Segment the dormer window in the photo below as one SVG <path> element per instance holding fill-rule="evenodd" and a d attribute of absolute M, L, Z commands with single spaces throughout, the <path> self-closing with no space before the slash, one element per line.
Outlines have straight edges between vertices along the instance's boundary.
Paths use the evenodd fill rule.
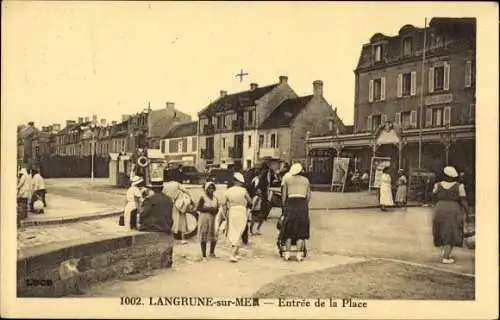
<path fill-rule="evenodd" d="M 403 39 L 403 57 L 408 57 L 412 56 L 413 51 L 412 44 L 412 39 L 411 37 L 407 37 Z"/>
<path fill-rule="evenodd" d="M 380 62 L 382 59 L 382 45 L 376 45 L 374 49 L 374 58 L 375 62 Z"/>

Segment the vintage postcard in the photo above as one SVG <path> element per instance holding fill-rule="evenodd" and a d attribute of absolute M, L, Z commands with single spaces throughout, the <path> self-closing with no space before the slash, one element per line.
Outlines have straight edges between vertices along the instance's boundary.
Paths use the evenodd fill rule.
<path fill-rule="evenodd" d="M 23 1 L 2 1 L 2 209 L 1 316 L 9 318 L 141 318 L 482 319 L 498 318 L 498 4 L 489 2 L 369 2 Z"/>

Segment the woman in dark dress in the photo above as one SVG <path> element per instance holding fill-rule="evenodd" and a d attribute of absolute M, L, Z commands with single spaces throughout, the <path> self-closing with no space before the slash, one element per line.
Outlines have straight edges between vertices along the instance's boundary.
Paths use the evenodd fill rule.
<path fill-rule="evenodd" d="M 433 195 L 436 201 L 434 208 L 434 214 L 432 227 L 434 244 L 437 247 L 442 247 L 442 258 L 441 262 L 444 264 L 451 264 L 456 261 L 451 255 L 453 247 L 462 247 L 463 243 L 464 214 L 469 217 L 469 207 L 466 200 L 466 193 L 463 184 L 457 183 L 458 174 L 454 167 L 448 166 L 443 169 L 445 177 L 442 181 L 434 184 Z"/>

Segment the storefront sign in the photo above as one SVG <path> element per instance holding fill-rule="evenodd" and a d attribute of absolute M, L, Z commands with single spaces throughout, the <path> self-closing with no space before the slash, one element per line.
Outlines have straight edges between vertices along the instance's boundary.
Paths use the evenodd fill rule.
<path fill-rule="evenodd" d="M 430 105 L 447 104 L 452 102 L 453 100 L 453 94 L 451 93 L 447 94 L 434 95 L 425 97 L 425 105 Z"/>
<path fill-rule="evenodd" d="M 309 151 L 309 155 L 313 157 L 330 157 L 333 155 L 333 151 L 330 149 L 313 149 Z"/>
<path fill-rule="evenodd" d="M 372 157 L 371 165 L 370 178 L 370 188 L 379 188 L 380 186 L 380 180 L 382 173 L 383 169 L 386 167 L 390 167 L 391 163 L 391 158 L 389 157 Z"/>

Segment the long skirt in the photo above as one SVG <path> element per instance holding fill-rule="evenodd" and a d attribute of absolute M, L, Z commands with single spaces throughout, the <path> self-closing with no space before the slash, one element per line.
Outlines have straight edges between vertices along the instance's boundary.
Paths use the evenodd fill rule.
<path fill-rule="evenodd" d="M 203 213 L 203 212 L 199 214 L 198 223 L 198 232 L 199 238 L 201 242 L 211 242 L 216 241 L 215 229 L 215 215 L 208 213 Z"/>
<path fill-rule="evenodd" d="M 173 220 L 172 231 L 175 233 L 181 232 L 183 233 L 187 233 L 187 218 L 186 213 L 183 213 L 178 210 L 175 206 L 173 206 L 172 215 Z"/>
<path fill-rule="evenodd" d="M 437 247 L 445 245 L 450 245 L 458 247 L 462 247 L 463 243 L 463 232 L 464 216 L 461 205 L 455 201 L 444 201 L 442 200 L 437 202 L 434 208 L 434 212 L 432 228 L 434 245 Z"/>
<path fill-rule="evenodd" d="M 284 215 L 284 219 L 281 227 L 280 234 L 280 239 L 284 240 L 291 239 L 294 244 L 298 240 L 305 240 L 309 239 L 310 233 L 310 226 L 308 204 L 306 198 L 288 198 L 287 201 Z"/>
<path fill-rule="evenodd" d="M 247 209 L 243 206 L 233 206 L 229 208 L 228 217 L 228 230 L 227 237 L 233 246 L 240 246 L 242 239 L 242 235 L 247 225 Z"/>
<path fill-rule="evenodd" d="M 396 203 L 401 203 L 405 204 L 407 201 L 407 186 L 405 185 L 399 185 L 397 188 L 395 200 Z"/>
<path fill-rule="evenodd" d="M 380 205 L 383 206 L 392 206 L 394 205 L 392 191 L 390 186 L 386 186 L 382 185 L 380 187 Z"/>
<path fill-rule="evenodd" d="M 135 202 L 127 202 L 127 203 L 124 209 L 124 226 L 134 229 L 136 227 L 137 211 L 137 203 Z"/>

